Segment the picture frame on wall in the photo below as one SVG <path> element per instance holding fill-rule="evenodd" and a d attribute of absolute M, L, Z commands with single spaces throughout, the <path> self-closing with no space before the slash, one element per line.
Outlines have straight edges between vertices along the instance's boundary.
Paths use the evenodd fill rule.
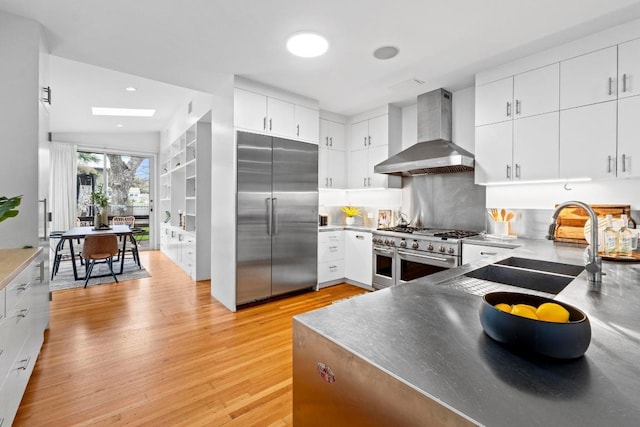
<path fill-rule="evenodd" d="M 391 226 L 392 218 L 392 211 L 390 210 L 378 210 L 377 221 L 377 227 L 380 228 L 386 228 Z"/>

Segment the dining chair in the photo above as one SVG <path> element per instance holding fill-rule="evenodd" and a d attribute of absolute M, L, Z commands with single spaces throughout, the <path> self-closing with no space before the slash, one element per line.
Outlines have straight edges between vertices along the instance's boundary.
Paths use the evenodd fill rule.
<path fill-rule="evenodd" d="M 85 240 L 82 252 L 82 256 L 85 260 L 86 272 L 84 286 L 86 288 L 96 261 L 102 261 L 108 265 L 110 274 L 112 275 L 117 284 L 118 280 L 113 270 L 113 257 L 120 253 L 117 236 L 113 234 L 98 234 L 96 235 L 88 235 Z"/>
<path fill-rule="evenodd" d="M 65 245 L 66 240 L 61 237 L 66 232 L 62 231 L 53 231 L 49 234 L 51 239 L 59 239 L 55 249 L 52 267 L 51 270 L 51 281 L 59 271 L 60 264 L 64 260 L 70 260 L 75 261 L 71 256 L 71 252 L 69 247 Z M 78 238 L 77 243 L 73 246 L 78 248 L 74 251 L 74 255 L 80 259 L 81 264 L 84 264 L 81 254 L 82 250 L 82 244 Z"/>
<path fill-rule="evenodd" d="M 134 231 L 135 227 L 135 216 L 118 216 L 112 218 L 112 225 L 129 225 L 130 230 Z M 133 234 L 130 236 L 130 240 L 131 246 L 125 251 L 131 252 L 134 260 L 139 267 L 142 268 L 139 256 L 138 243 Z M 117 260 L 119 260 L 120 254 L 123 251 L 119 251 Z M 126 238 L 124 235 L 122 238 Z"/>

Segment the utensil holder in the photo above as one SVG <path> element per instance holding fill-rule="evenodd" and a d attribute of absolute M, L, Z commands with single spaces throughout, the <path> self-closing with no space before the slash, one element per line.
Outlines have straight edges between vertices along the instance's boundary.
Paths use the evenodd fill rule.
<path fill-rule="evenodd" d="M 509 222 L 507 221 L 495 221 L 494 224 L 495 235 L 505 236 L 509 235 Z"/>

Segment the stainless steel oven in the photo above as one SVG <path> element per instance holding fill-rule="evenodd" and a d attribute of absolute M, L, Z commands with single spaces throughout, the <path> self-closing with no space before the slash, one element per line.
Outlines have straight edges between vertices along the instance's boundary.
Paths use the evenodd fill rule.
<path fill-rule="evenodd" d="M 392 230 L 378 230 L 373 233 L 373 277 L 372 281 L 374 289 L 380 289 L 417 279 L 448 269 L 458 267 L 461 263 L 461 237 L 467 237 L 478 233 L 455 230 L 443 230 L 421 229 L 406 227 Z"/>

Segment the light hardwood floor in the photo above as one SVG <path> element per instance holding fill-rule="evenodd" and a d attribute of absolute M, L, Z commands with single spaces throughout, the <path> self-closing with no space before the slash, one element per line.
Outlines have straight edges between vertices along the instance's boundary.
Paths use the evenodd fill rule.
<path fill-rule="evenodd" d="M 130 425 L 247 426 L 291 425 L 292 399 L 292 316 L 367 291 L 345 284 L 294 296 L 230 312 L 210 296 L 210 281 L 195 282 L 158 251 L 141 252 L 141 259 L 152 277 L 113 284 L 54 292 L 51 304 L 50 328 L 15 421 L 15 426 Z"/>

